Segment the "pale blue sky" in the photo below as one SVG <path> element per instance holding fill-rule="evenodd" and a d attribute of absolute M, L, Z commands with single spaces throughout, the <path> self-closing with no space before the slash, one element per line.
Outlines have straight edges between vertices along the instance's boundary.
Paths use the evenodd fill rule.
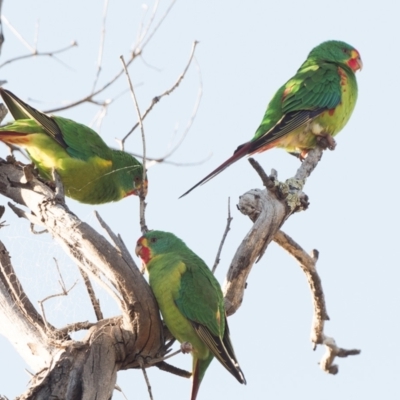
<path fill-rule="evenodd" d="M 312 311 L 309 290 L 300 268 L 285 252 L 273 244 L 251 273 L 242 307 L 229 321 L 233 343 L 248 384 L 241 385 L 216 361 L 210 366 L 199 392 L 199 400 L 221 398 L 238 399 L 398 399 L 400 394 L 397 340 L 400 336 L 397 196 L 399 136 L 397 127 L 400 59 L 397 41 L 400 37 L 398 3 L 394 1 L 364 2 L 338 0 L 334 2 L 316 0 L 265 2 L 179 0 L 142 55 L 145 62 L 137 60 L 130 70 L 141 108 L 145 109 L 153 97 L 160 94 L 174 82 L 186 63 L 193 40 L 201 41 L 195 53 L 203 80 L 203 98 L 191 131 L 172 159 L 178 162 L 198 161 L 212 152 L 212 159 L 200 166 L 181 168 L 160 164 L 149 170 L 148 222 L 149 228 L 172 231 L 208 263 L 212 264 L 225 226 L 227 197 L 232 199 L 233 222 L 217 273 L 221 285 L 236 248 L 251 226 L 251 222 L 236 210 L 237 197 L 249 189 L 263 186 L 245 158 L 205 185 L 178 202 L 177 197 L 231 155 L 235 148 L 252 137 L 275 90 L 292 76 L 314 46 L 328 39 L 344 40 L 359 49 L 365 68 L 358 74 L 359 100 L 349 123 L 338 137 L 336 151 L 326 153 L 305 187 L 311 203 L 309 211 L 291 217 L 283 229 L 308 250 L 316 247 L 320 252 L 319 268 L 331 321 L 326 324 L 326 334 L 333 336 L 341 347 L 363 349 L 360 356 L 337 360 L 341 369 L 337 376 L 326 375 L 318 367 L 322 349 L 312 352 L 309 339 Z M 50 58 L 28 59 L 1 68 L 0 80 L 8 80 L 7 88 L 42 110 L 85 96 L 90 92 L 95 77 L 103 8 L 103 1 L 5 0 L 2 13 L 32 46 L 39 19 L 39 51 L 60 49 L 76 39 L 80 46 L 58 56 L 66 66 Z M 8 208 L 5 218 L 12 225 L 0 231 L 29 295 L 36 301 L 59 290 L 52 257 L 58 258 L 65 279 L 70 286 L 77 277 L 76 268 L 48 237 L 30 235 L 27 221 L 16 220 Z M 190 118 L 198 92 L 198 73 L 193 65 L 177 91 L 158 104 L 144 123 L 149 156 L 163 156 L 172 139 L 176 141 Z M 107 82 L 121 67 L 119 55 L 127 57 L 136 36 L 143 11 L 139 1 L 110 1 L 107 19 L 103 69 L 99 84 Z M 131 252 L 140 233 L 138 218 L 138 199 L 131 197 L 118 203 L 95 207 L 81 205 L 68 199 L 71 209 L 81 218 L 97 226 L 92 213 L 95 208 L 115 231 L 121 233 Z M 24 391 L 28 380 L 24 363 L 4 338 L 0 337 L 1 358 L 0 369 L 0 393 L 12 398 Z M 67 299 L 58 298 L 47 305 L 48 319 L 57 326 L 94 317 L 81 283 Z M 116 146 L 114 138 L 121 138 L 137 120 L 130 94 L 126 93 L 111 105 L 101 127 L 101 134 L 110 145 Z M 148 370 L 155 399 L 189 399 L 191 382 L 153 369 Z M 271 150 L 256 157 L 266 170 L 277 169 L 281 180 L 293 176 L 299 161 L 280 150 Z M 148 399 L 147 390 L 141 372 L 131 370 L 119 374 L 118 382 L 128 399 Z M 5 25 L 5 37 L 0 62 L 28 51 Z M 89 125 L 99 109 L 94 104 L 87 104 L 60 114 Z M 115 97 L 128 87 L 123 77 L 99 99 Z M 118 314 L 112 299 L 102 296 L 102 305 L 107 316 Z M 170 362 L 190 370 L 191 358 L 187 355 L 174 358 Z M 127 143 L 127 149 L 140 152 L 139 131 Z M 170 3 L 162 0 L 158 19 Z M 6 148 L 2 146 L 0 156 L 6 156 Z M 122 399 L 122 394 L 115 392 L 114 399 Z"/>

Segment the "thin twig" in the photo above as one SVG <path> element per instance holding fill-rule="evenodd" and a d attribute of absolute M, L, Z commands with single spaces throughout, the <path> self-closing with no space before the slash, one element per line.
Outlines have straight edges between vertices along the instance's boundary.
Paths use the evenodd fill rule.
<path fill-rule="evenodd" d="M 142 5 L 142 7 L 145 11 L 143 16 L 139 25 L 136 43 L 133 48 L 135 49 L 132 51 L 137 51 L 137 50 L 149 31 L 152 24 L 155 18 L 158 8 L 159 4 L 159 0 L 156 0 L 153 7 L 153 10 L 148 23 L 145 29 L 143 29 L 144 21 L 146 15 L 148 10 L 148 6 L 146 5 Z"/>
<path fill-rule="evenodd" d="M 137 358 L 138 362 L 142 370 L 147 386 L 150 399 L 151 400 L 153 400 L 152 392 L 150 382 L 148 378 L 148 376 L 146 370 L 144 366 L 143 358 L 140 356 L 138 357 Z"/>
<path fill-rule="evenodd" d="M 173 357 L 181 353 L 183 351 L 180 349 L 173 352 L 163 357 L 153 359 L 147 362 L 147 365 L 152 365 L 157 364 L 168 359 Z"/>
<path fill-rule="evenodd" d="M 121 54 L 120 58 L 122 62 L 127 78 L 131 93 L 133 99 L 139 122 L 141 132 L 143 151 L 143 156 L 142 161 L 143 169 L 142 184 L 141 189 L 139 194 L 140 204 L 140 223 L 142 234 L 147 233 L 148 229 L 145 220 L 145 212 L 146 204 L 145 199 L 146 195 L 145 191 L 146 171 L 146 143 L 143 122 L 139 106 L 134 90 L 123 56 Z"/>
<path fill-rule="evenodd" d="M 123 75 L 125 69 L 121 69 L 114 77 L 100 88 L 94 92 L 84 97 L 79 100 L 73 102 L 66 105 L 47 110 L 46 113 L 53 113 L 72 108 L 79 105 L 83 103 L 92 101 L 94 97 L 102 92 L 112 85 L 116 80 Z M 126 67 L 129 67 L 132 62 L 136 59 L 136 57 L 140 56 L 143 51 L 144 47 L 148 44 L 149 41 L 159 28 L 171 9 L 176 0 L 173 1 L 159 22 L 155 27 L 150 35 L 146 41 L 142 43 L 140 47 L 131 52 L 129 60 L 126 63 Z"/>
<path fill-rule="evenodd" d="M 192 373 L 188 371 L 178 368 L 163 361 L 159 362 L 160 363 L 155 364 L 156 367 L 163 371 L 171 373 L 178 376 L 186 378 L 190 378 L 192 375 Z"/>
<path fill-rule="evenodd" d="M 139 43 L 140 49 L 134 51 L 139 52 L 137 51 L 142 52 L 144 47 L 148 44 L 151 39 L 160 27 L 176 2 L 176 0 L 172 0 L 170 5 L 167 9 L 163 15 L 160 20 L 154 28 L 152 32 L 148 35 L 146 40 L 141 43 Z M 156 10 L 158 6 L 158 0 L 155 5 L 153 15 L 148 26 L 145 31 L 145 36 L 144 34 L 143 39 L 147 34 L 148 28 L 150 28 L 150 24 L 152 23 Z"/>
<path fill-rule="evenodd" d="M 121 394 L 124 398 L 124 399 L 128 400 L 127 396 L 125 394 L 119 385 L 115 384 L 114 389 L 120 392 Z"/>
<path fill-rule="evenodd" d="M 100 307 L 100 303 L 99 299 L 96 298 L 94 290 L 89 277 L 87 273 L 81 268 L 79 268 L 79 270 L 84 281 L 90 299 L 96 316 L 97 321 L 99 321 L 103 319 L 103 314 Z"/>
<path fill-rule="evenodd" d="M 92 93 L 94 92 L 101 72 L 104 47 L 106 30 L 106 20 L 109 0 L 105 0 L 104 4 L 103 15 L 102 27 L 100 43 L 99 50 L 97 65 L 97 70 L 95 78 L 92 89 Z"/>
<path fill-rule="evenodd" d="M 214 274 L 218 265 L 220 261 L 220 257 L 224 243 L 228 234 L 230 227 L 231 222 L 233 219 L 233 217 L 231 217 L 230 204 L 230 197 L 228 197 L 228 215 L 226 227 L 220 244 L 212 270 L 213 275 Z"/>
<path fill-rule="evenodd" d="M 265 172 L 259 163 L 254 159 L 253 158 L 249 158 L 248 160 L 249 162 L 256 171 L 260 177 L 264 185 L 267 189 L 271 189 L 275 186 L 273 181 Z"/>
<path fill-rule="evenodd" d="M 196 166 L 204 164 L 207 161 L 212 157 L 212 153 L 211 153 L 206 157 L 198 161 L 184 163 L 186 162 L 176 162 L 168 160 L 164 156 L 157 158 L 148 157 L 146 158 L 147 168 L 149 168 L 156 164 L 161 163 L 179 167 L 186 166 Z M 144 156 L 141 154 L 126 152 L 136 158 L 141 158 Z"/>
<path fill-rule="evenodd" d="M 23 55 L 15 57 L 6 61 L 1 64 L 0 63 L 0 68 L 1 68 L 6 65 L 16 61 L 33 57 L 39 56 L 45 56 L 54 57 L 55 54 L 58 54 L 66 51 L 72 48 L 77 46 L 77 42 L 73 41 L 71 44 L 61 49 L 53 51 L 43 52 L 42 52 L 35 50 L 30 54 Z"/>
<path fill-rule="evenodd" d="M 157 162 L 164 162 L 168 158 L 173 155 L 180 146 L 187 136 L 192 126 L 198 111 L 200 105 L 203 92 L 203 87 L 201 73 L 198 63 L 196 61 L 196 66 L 198 71 L 199 77 L 199 86 L 198 93 L 192 114 L 184 131 L 179 139 L 173 148 L 162 157 L 157 160 Z"/>
<path fill-rule="evenodd" d="M 4 14 L 0 16 L 2 20 L 20 41 L 26 47 L 33 53 L 35 52 L 35 50 L 23 37 L 12 25 L 4 15 Z"/>
<path fill-rule="evenodd" d="M 171 88 L 162 93 L 161 95 L 154 97 L 150 105 L 142 115 L 142 121 L 143 121 L 156 104 L 164 97 L 172 93 L 179 85 L 185 76 L 187 71 L 189 68 L 194 56 L 196 46 L 197 46 L 198 42 L 196 40 L 192 45 L 190 56 L 185 68 Z M 124 150 L 124 144 L 127 139 L 136 128 L 141 125 L 139 120 L 125 136 L 121 141 L 121 149 Z"/>
<path fill-rule="evenodd" d="M 61 287 L 62 291 L 61 293 L 50 295 L 41 300 L 37 301 L 40 305 L 42 313 L 42 317 L 47 328 L 48 324 L 47 319 L 46 320 L 45 312 L 43 304 L 46 301 L 52 298 L 62 296 L 67 296 L 70 291 L 75 287 L 78 282 L 77 280 L 75 283 L 69 288 L 71 289 L 66 289 L 66 285 L 65 284 L 56 259 L 54 258 L 56 265 L 60 278 L 59 283 Z"/>

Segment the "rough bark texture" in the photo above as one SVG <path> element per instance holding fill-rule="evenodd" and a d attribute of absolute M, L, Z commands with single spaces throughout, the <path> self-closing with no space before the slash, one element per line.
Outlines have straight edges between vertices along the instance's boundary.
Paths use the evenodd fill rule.
<path fill-rule="evenodd" d="M 36 371 L 44 368 L 35 378 L 28 392 L 19 398 L 24 399 L 46 399 L 56 396 L 67 399 L 109 399 L 114 386 L 117 370 L 139 367 L 137 357 L 141 356 L 144 360 L 161 357 L 164 352 L 163 328 L 160 319 L 157 305 L 150 289 L 127 250 L 122 248 L 122 240 L 116 248 L 87 224 L 81 221 L 56 199 L 53 191 L 31 175 L 28 181 L 20 166 L 2 162 L 0 166 L 0 193 L 10 198 L 19 204 L 28 207 L 31 211 L 26 211 L 11 204 L 12 209 L 21 217 L 27 218 L 33 224 L 44 227 L 79 266 L 91 277 L 99 281 L 114 297 L 120 306 L 122 317 L 113 320 L 101 321 L 92 327 L 84 340 L 78 343 L 70 340 L 64 332 L 59 332 L 43 321 L 32 305 L 25 300 L 26 296 L 22 288 L 18 283 L 7 259 L 7 250 L 0 248 L 2 257 L 1 292 L 0 305 L 5 322 L 2 332 L 12 343 L 15 332 L 14 326 L 24 327 L 18 340 L 14 344 L 20 353 Z M 13 325 L 16 319 L 18 324 Z"/>

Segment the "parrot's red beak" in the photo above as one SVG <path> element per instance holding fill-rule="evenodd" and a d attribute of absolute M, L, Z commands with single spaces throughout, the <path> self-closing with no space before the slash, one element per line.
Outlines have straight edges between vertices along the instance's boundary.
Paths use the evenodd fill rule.
<path fill-rule="evenodd" d="M 359 52 L 357 50 L 353 50 L 351 54 L 352 57 L 350 59 L 347 63 L 351 69 L 355 72 L 358 70 L 362 71 L 363 65 Z"/>

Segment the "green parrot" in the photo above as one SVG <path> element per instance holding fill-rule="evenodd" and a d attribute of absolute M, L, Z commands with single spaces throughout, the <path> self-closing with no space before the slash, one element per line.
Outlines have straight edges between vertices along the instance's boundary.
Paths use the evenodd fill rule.
<path fill-rule="evenodd" d="M 142 186 L 145 193 L 147 192 L 147 179 L 143 182 L 143 165 L 130 155 L 122 151 L 110 149 L 98 134 L 88 127 L 65 118 L 57 116 L 49 116 L 35 109 L 24 102 L 8 90 L 0 88 L 0 93 L 15 121 L 0 128 L 0 140 L 7 144 L 16 145 L 24 148 L 39 171 L 42 178 L 52 180 L 52 169 L 57 171 L 64 186 L 66 195 L 83 203 L 94 204 L 100 204 L 119 200 L 131 194 L 138 195 Z"/>
<path fill-rule="evenodd" d="M 163 319 L 171 333 L 182 345 L 182 351 L 189 347 L 193 357 L 193 379 L 191 400 L 195 400 L 197 395 L 200 384 L 208 367 L 214 356 L 218 359 L 221 363 L 240 383 L 247 383 L 237 361 L 230 338 L 221 288 L 218 282 L 203 260 L 190 250 L 184 242 L 171 233 L 159 231 L 149 231 L 137 241 L 136 254 L 141 257 L 149 274 L 149 282 L 158 303 Z"/>
<path fill-rule="evenodd" d="M 276 147 L 282 148 L 293 154 L 299 155 L 300 159 L 304 159 L 308 151 L 316 146 L 320 138 L 325 138 L 329 148 L 333 150 L 335 146 L 334 136 L 339 133 L 349 120 L 355 106 L 358 91 L 355 73 L 358 69 L 362 70 L 362 62 L 358 51 L 346 43 L 339 41 L 326 41 L 314 48 L 310 53 L 295 75 L 282 86 L 274 95 L 268 106 L 261 123 L 252 139 L 238 147 L 232 156 L 180 197 L 185 196 L 194 189 L 210 180 L 229 166 L 246 155 L 250 155 Z"/>

